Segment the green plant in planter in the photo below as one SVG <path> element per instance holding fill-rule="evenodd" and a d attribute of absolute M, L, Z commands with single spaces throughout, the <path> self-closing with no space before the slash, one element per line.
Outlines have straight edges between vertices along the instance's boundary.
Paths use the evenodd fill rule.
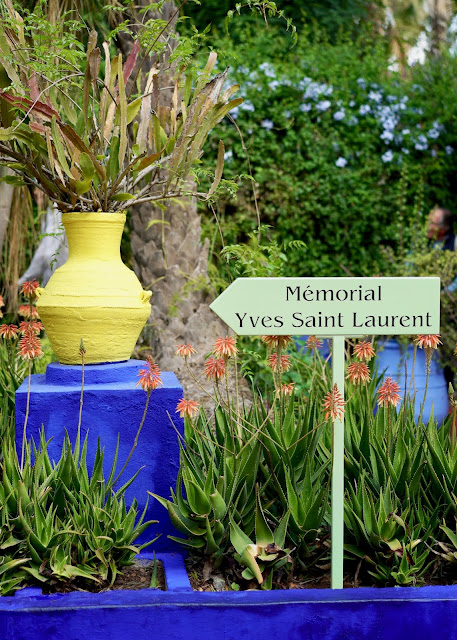
<path fill-rule="evenodd" d="M 227 71 L 211 77 L 217 54 L 211 53 L 205 68 L 198 77 L 189 60 L 179 49 L 167 60 L 163 56 L 168 24 L 160 20 L 149 20 L 136 38 L 129 56 L 124 62 L 121 54 L 112 56 L 110 42 L 104 42 L 101 49 L 97 45 L 97 31 L 90 32 L 86 52 L 82 51 L 74 33 L 80 26 L 73 22 L 62 37 L 59 25 L 54 28 L 44 20 L 40 9 L 21 17 L 8 2 L 1 12 L 0 28 L 1 74 L 0 87 L 0 151 L 3 161 L 17 176 L 5 176 L 4 181 L 37 187 L 64 212 L 120 212 L 136 203 L 157 201 L 195 192 L 188 179 L 199 160 L 208 133 L 241 99 L 229 101 L 239 85 L 224 89 Z M 221 142 L 214 183 L 205 197 L 213 195 L 222 177 L 224 149 Z M 176 67 L 171 100 L 162 99 L 164 79 L 169 83 L 169 64 Z M 147 60 L 150 69 L 146 75 L 141 70 Z"/>
<path fill-rule="evenodd" d="M 345 503 L 345 520 L 349 541 L 345 546 L 345 550 L 354 556 L 366 561 L 373 568 L 367 572 L 382 584 L 392 582 L 400 585 L 417 584 L 433 562 L 434 558 L 430 561 L 430 548 L 425 544 L 438 528 L 438 507 L 433 512 L 422 507 L 420 497 L 415 500 L 407 494 L 405 501 L 401 502 L 391 489 L 390 480 L 377 494 L 369 488 L 366 473 L 362 471 L 355 488 L 349 483 Z"/>
<path fill-rule="evenodd" d="M 133 542 L 153 521 L 143 522 L 144 514 L 137 521 L 137 504 L 135 500 L 127 511 L 124 496 L 126 489 L 135 480 L 136 475 L 115 492 L 111 488 L 116 466 L 117 450 L 109 477 L 105 482 L 102 466 L 104 455 L 99 444 L 92 472 L 89 476 L 86 462 L 87 438 L 80 447 L 79 433 L 73 451 L 67 435 L 60 458 L 54 465 L 48 456 L 44 432 L 42 432 L 40 446 L 32 449 L 29 443 L 26 448 L 25 463 L 21 470 L 12 439 L 7 438 L 3 441 L 0 468 L 0 517 L 1 521 L 0 568 L 0 594 L 5 595 L 13 592 L 20 584 L 41 583 L 44 589 L 59 585 L 62 590 L 73 584 L 79 587 L 91 588 L 90 583 L 104 589 L 113 583 L 122 567 L 132 564 L 135 555 L 154 541 L 136 547 Z"/>
<path fill-rule="evenodd" d="M 324 523 L 328 496 L 328 460 L 323 465 L 317 455 L 320 430 L 312 427 L 319 410 L 316 401 L 296 401 L 291 393 L 293 385 L 282 385 L 282 374 L 289 357 L 282 352 L 282 345 L 270 347 L 270 362 L 277 391 L 270 406 L 256 393 L 251 407 L 246 409 L 222 392 L 220 379 L 228 373 L 230 362 L 236 356 L 235 339 L 226 337 L 215 342 L 213 355 L 207 362 L 206 372 L 218 370 L 214 391 L 218 402 L 213 421 L 191 401 L 183 400 L 178 406 L 185 418 L 185 441 L 181 446 L 180 467 L 176 487 L 170 499 L 152 494 L 167 510 L 174 525 L 186 538 L 172 537 L 201 556 L 211 557 L 215 568 L 222 564 L 226 556 L 231 556 L 245 568 L 242 574 L 245 579 L 255 579 L 265 588 L 271 587 L 274 573 L 284 566 L 291 567 L 294 562 L 302 569 L 308 565 Z M 189 345 L 182 345 L 179 349 L 191 353 Z"/>

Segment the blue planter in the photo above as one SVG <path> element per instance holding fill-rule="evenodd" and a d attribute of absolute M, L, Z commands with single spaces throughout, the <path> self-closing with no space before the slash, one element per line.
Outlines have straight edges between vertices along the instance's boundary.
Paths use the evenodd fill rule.
<path fill-rule="evenodd" d="M 400 345 L 396 340 L 392 339 L 383 343 L 379 343 L 376 358 L 379 374 L 383 373 L 384 378 L 389 376 L 396 380 L 400 387 L 400 392 L 402 399 L 409 387 L 412 374 L 414 345 Z M 431 361 L 429 380 L 423 415 L 423 421 L 427 423 L 432 411 L 439 425 L 448 413 L 448 391 L 443 372 L 438 363 L 436 353 Z M 424 395 L 426 382 L 426 359 L 424 349 L 417 348 L 414 369 L 414 382 L 411 386 L 410 397 L 414 396 L 415 418 L 418 419 Z M 405 377 L 405 363 L 406 365 L 406 380 Z"/>
<path fill-rule="evenodd" d="M 324 338 L 320 338 L 323 343 L 322 347 L 318 350 L 321 357 L 325 360 L 330 360 L 331 346 L 331 339 Z M 301 352 L 306 353 L 307 350 L 306 343 L 309 336 L 307 335 L 294 338 L 297 349 Z"/>
<path fill-rule="evenodd" d="M 191 591 L 181 556 L 177 554 L 162 554 L 168 590 L 113 591 L 96 594 L 78 592 L 62 595 L 42 596 L 38 589 L 26 589 L 11 597 L 0 598 L 0 637 L 5 640 L 125 640 L 130 637 L 134 640 L 200 640 L 207 638 L 262 640 L 286 639 L 291 640 L 373 640 L 404 640 L 408 637 L 423 640 L 435 638 L 437 633 L 446 638 L 454 638 L 457 634 L 457 585 L 413 588 L 368 588 L 337 590 L 324 589 L 203 593 Z"/>

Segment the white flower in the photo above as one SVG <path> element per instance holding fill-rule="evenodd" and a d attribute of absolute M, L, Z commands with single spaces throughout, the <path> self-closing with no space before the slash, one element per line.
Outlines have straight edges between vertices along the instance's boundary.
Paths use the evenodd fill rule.
<path fill-rule="evenodd" d="M 298 84 L 298 88 L 301 90 L 305 89 L 312 81 L 312 79 L 308 77 L 304 77 Z"/>
<path fill-rule="evenodd" d="M 224 160 L 228 162 L 232 160 L 233 156 L 233 151 L 231 150 L 229 150 L 224 153 Z"/>
<path fill-rule="evenodd" d="M 261 126 L 266 129 L 269 130 L 271 130 L 274 126 L 274 122 L 268 119 L 265 119 L 261 121 Z"/>
<path fill-rule="evenodd" d="M 429 130 L 427 134 L 430 139 L 436 139 L 439 137 L 440 133 L 439 129 L 433 128 Z"/>
<path fill-rule="evenodd" d="M 277 80 L 272 80 L 272 81 L 268 83 L 268 85 L 269 89 L 273 91 L 277 89 L 280 85 L 280 82 Z"/>
<path fill-rule="evenodd" d="M 312 105 L 305 103 L 304 103 L 300 105 L 299 110 L 302 112 L 308 112 L 312 109 Z"/>
<path fill-rule="evenodd" d="M 263 71 L 264 74 L 268 77 L 274 78 L 276 75 L 274 68 L 270 63 L 266 62 L 265 62 L 260 65 L 259 66 L 259 70 Z"/>
<path fill-rule="evenodd" d="M 355 106 L 355 101 L 353 100 L 352 99 L 349 103 L 349 107 L 351 107 L 351 108 Z"/>
<path fill-rule="evenodd" d="M 324 100 L 316 104 L 316 108 L 317 110 L 322 112 L 327 110 L 331 105 L 331 102 L 328 100 Z"/>
<path fill-rule="evenodd" d="M 409 150 L 407 148 L 403 148 L 401 149 L 402 153 L 403 153 L 407 155 L 409 154 Z"/>
<path fill-rule="evenodd" d="M 382 94 L 378 91 L 370 91 L 367 98 L 377 103 L 379 103 L 382 99 Z"/>
<path fill-rule="evenodd" d="M 391 150 L 387 150 L 381 157 L 381 158 L 384 163 L 391 162 L 393 158 L 393 153 Z"/>
<path fill-rule="evenodd" d="M 240 106 L 240 108 L 247 111 L 254 112 L 255 110 L 255 108 L 253 104 L 249 101 L 244 101 Z"/>
<path fill-rule="evenodd" d="M 385 129 L 381 135 L 380 138 L 385 141 L 388 142 L 392 141 L 394 138 L 394 134 L 389 130 Z"/>
<path fill-rule="evenodd" d="M 340 156 L 336 161 L 335 164 L 337 167 L 344 168 L 347 164 L 347 160 L 343 157 Z"/>
<path fill-rule="evenodd" d="M 436 149 L 432 149 L 431 151 L 431 155 L 432 157 L 436 157 L 437 156 L 437 152 Z"/>
<path fill-rule="evenodd" d="M 365 88 L 366 86 L 366 80 L 362 78 L 359 78 L 357 79 L 357 83 L 361 88 Z"/>
<path fill-rule="evenodd" d="M 285 110 L 284 113 L 284 117 L 288 119 L 291 117 L 291 111 L 289 110 Z"/>
<path fill-rule="evenodd" d="M 316 100 L 321 94 L 326 92 L 328 88 L 328 85 L 324 83 L 310 82 L 307 86 L 303 96 L 306 99 L 311 99 Z"/>
<path fill-rule="evenodd" d="M 345 118 L 345 112 L 344 108 L 342 108 L 333 114 L 335 115 L 333 116 L 335 120 L 340 121 Z"/>
<path fill-rule="evenodd" d="M 359 122 L 357 117 L 353 116 L 349 119 L 348 124 L 351 125 L 355 125 Z"/>
<path fill-rule="evenodd" d="M 403 134 L 401 135 L 406 135 L 410 134 L 410 130 L 408 129 L 404 129 L 401 133 Z"/>
<path fill-rule="evenodd" d="M 422 134 L 420 135 L 419 135 L 415 144 L 415 149 L 418 150 L 423 151 L 427 149 L 428 147 L 428 142 L 426 136 Z"/>
<path fill-rule="evenodd" d="M 359 109 L 359 111 L 360 115 L 364 115 L 368 114 L 371 110 L 371 107 L 368 105 L 361 105 Z"/>
<path fill-rule="evenodd" d="M 445 147 L 445 152 L 447 155 L 451 155 L 454 151 L 453 147 L 448 145 L 448 146 Z"/>

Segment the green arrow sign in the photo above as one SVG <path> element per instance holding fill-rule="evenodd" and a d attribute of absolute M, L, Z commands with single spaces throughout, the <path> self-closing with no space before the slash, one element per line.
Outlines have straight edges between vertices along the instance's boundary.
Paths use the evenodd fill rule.
<path fill-rule="evenodd" d="M 333 383 L 344 396 L 344 336 L 418 334 L 438 334 L 440 322 L 440 278 L 238 278 L 209 306 L 235 333 L 241 335 L 286 335 L 309 334 L 320 336 L 330 335 L 333 339 L 332 360 Z M 334 589 L 343 588 L 344 478 L 344 418 L 333 420 L 331 507 L 331 527 L 332 537 L 331 560 L 331 584 Z"/>
<path fill-rule="evenodd" d="M 209 307 L 238 335 L 296 335 L 305 334 L 341 336 L 362 335 L 438 334 L 440 321 L 439 307 L 440 291 L 440 278 L 237 278 Z"/>

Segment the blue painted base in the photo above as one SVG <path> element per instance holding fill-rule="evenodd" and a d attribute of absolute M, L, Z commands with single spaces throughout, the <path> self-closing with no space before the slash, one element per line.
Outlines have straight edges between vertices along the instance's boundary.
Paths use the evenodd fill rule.
<path fill-rule="evenodd" d="M 95 455 L 98 437 L 105 448 L 105 477 L 107 478 L 113 460 L 118 434 L 120 434 L 118 470 L 122 468 L 131 448 L 145 408 L 146 392 L 137 386 L 139 370 L 146 365 L 143 361 L 132 360 L 121 363 L 94 365 L 85 365 L 85 374 L 81 432 L 83 438 L 88 432 L 88 466 L 92 467 Z M 120 486 L 142 468 L 137 478 L 127 491 L 126 498 L 129 503 L 136 497 L 141 512 L 148 499 L 147 491 L 155 492 L 163 496 L 170 496 L 170 487 L 174 487 L 179 466 L 179 449 L 176 429 L 183 434 L 183 421 L 175 412 L 177 403 L 184 393 L 174 373 L 164 372 L 162 376 L 163 386 L 151 393 L 147 414 L 137 446 L 126 470 L 116 486 Z M 69 432 L 70 440 L 74 445 L 77 430 L 81 388 L 81 366 L 71 366 L 52 363 L 48 367 L 45 375 L 32 375 L 30 409 L 27 427 L 27 438 L 38 442 L 40 429 L 44 424 L 47 439 L 52 438 L 48 448 L 51 458 L 55 460 L 60 456 L 65 430 Z M 161 531 L 162 536 L 155 544 L 155 549 L 164 550 L 176 549 L 176 544 L 167 539 L 167 535 L 176 533 L 163 509 L 154 499 L 150 498 L 146 518 L 160 520 L 159 524 L 151 526 L 142 536 L 141 541 L 149 540 Z M 26 379 L 16 393 L 16 443 L 20 452 L 26 407 L 28 382 Z"/>
<path fill-rule="evenodd" d="M 321 589 L 272 591 L 216 592 L 201 593 L 191 591 L 181 556 L 163 554 L 157 557 L 163 561 L 168 590 L 113 591 L 96 594 L 79 592 L 42 596 L 37 589 L 27 589 L 10 597 L 0 598 L 0 628 L 2 640 L 122 640 L 131 637 L 135 640 L 202 640 L 208 638 L 263 640 L 373 640 L 404 640 L 409 637 L 418 640 L 432 640 L 437 637 L 452 638 L 457 637 L 457 585 L 413 588 L 368 588 L 337 590 Z"/>

